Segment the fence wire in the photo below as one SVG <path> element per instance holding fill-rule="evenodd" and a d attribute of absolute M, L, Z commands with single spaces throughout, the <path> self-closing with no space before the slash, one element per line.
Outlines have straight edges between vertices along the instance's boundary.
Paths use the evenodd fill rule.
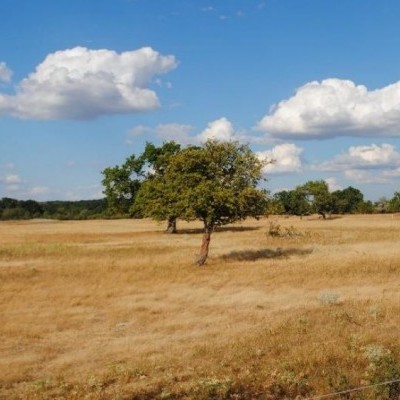
<path fill-rule="evenodd" d="M 334 392 L 322 395 L 311 397 L 306 400 L 317 400 L 330 398 L 341 395 L 348 394 L 353 392 L 362 391 L 371 388 L 379 386 L 389 385 L 395 383 L 400 383 L 400 379 L 394 379 L 396 380 L 387 381 L 369 385 L 359 387 L 341 391 L 337 392 Z"/>

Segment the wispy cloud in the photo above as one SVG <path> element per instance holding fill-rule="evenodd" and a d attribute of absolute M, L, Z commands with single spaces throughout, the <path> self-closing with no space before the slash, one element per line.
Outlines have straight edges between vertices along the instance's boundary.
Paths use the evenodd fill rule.
<path fill-rule="evenodd" d="M 174 123 L 168 124 L 159 124 L 155 127 L 151 127 L 142 125 L 137 126 L 131 129 L 128 133 L 126 139 L 126 143 L 130 145 L 134 144 L 138 136 L 147 135 L 154 135 L 164 140 L 173 140 L 182 144 L 188 144 L 192 142 L 190 134 L 193 130 L 193 126 L 189 125 Z"/>
<path fill-rule="evenodd" d="M 3 82 L 7 83 L 11 81 L 12 76 L 12 72 L 7 66 L 5 62 L 0 62 L 0 82 Z"/>

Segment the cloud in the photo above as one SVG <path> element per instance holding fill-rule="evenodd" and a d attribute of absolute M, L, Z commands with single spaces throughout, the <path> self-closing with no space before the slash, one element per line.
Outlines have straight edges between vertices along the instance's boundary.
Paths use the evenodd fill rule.
<path fill-rule="evenodd" d="M 140 125 L 135 127 L 129 131 L 126 140 L 126 144 L 134 144 L 136 137 L 143 135 L 149 134 L 153 134 L 167 141 L 172 140 L 182 144 L 188 144 L 193 142 L 193 138 L 188 135 L 194 128 L 190 125 L 181 124 L 175 123 L 171 123 L 169 124 L 160 124 L 155 127 L 151 127 Z"/>
<path fill-rule="evenodd" d="M 13 194 L 19 191 L 23 182 L 23 181 L 20 176 L 14 173 L 5 173 L 7 174 L 0 175 L 0 189 L 2 186 L 6 193 L 13 193 Z M 12 168 L 8 168 L 7 164 L 5 169 L 14 169 Z"/>
<path fill-rule="evenodd" d="M 29 195 L 37 196 L 44 195 L 49 193 L 49 188 L 44 186 L 34 186 L 36 187 L 32 187 L 28 192 Z"/>
<path fill-rule="evenodd" d="M 349 80 L 327 79 L 320 82 L 314 81 L 306 84 L 298 89 L 293 97 L 282 101 L 273 107 L 268 115 L 264 116 L 258 124 L 258 128 L 276 138 L 318 139 L 329 138 L 339 136 L 381 136 L 396 137 L 400 136 L 400 81 L 377 90 L 368 90 L 364 85 L 357 85 Z"/>
<path fill-rule="evenodd" d="M 346 178 L 358 183 L 387 183 L 392 179 L 400 176 L 400 153 L 392 144 L 384 144 L 378 145 L 374 144 L 359 146 L 352 146 L 346 151 L 336 156 L 331 160 L 312 166 L 312 170 L 323 171 L 336 171 L 343 172 Z"/>
<path fill-rule="evenodd" d="M 343 189 L 342 188 L 339 183 L 338 183 L 336 178 L 332 177 L 328 177 L 330 178 L 326 178 L 325 181 L 328 185 L 329 191 L 331 192 L 339 190 Z"/>
<path fill-rule="evenodd" d="M 400 177 L 400 167 L 390 170 L 388 170 L 383 172 L 383 177 L 388 178 L 396 178 Z"/>
<path fill-rule="evenodd" d="M 12 193 L 10 192 L 13 192 L 14 193 L 19 191 L 20 190 L 20 186 L 16 184 L 10 184 L 12 185 L 7 185 L 6 188 L 6 192 Z"/>
<path fill-rule="evenodd" d="M 349 169 L 351 170 L 346 170 L 344 173 L 346 178 L 360 184 L 383 183 L 387 183 L 388 181 L 384 175 L 385 174 L 377 173 L 371 173 L 371 171 L 369 171 L 358 169 Z"/>
<path fill-rule="evenodd" d="M 209 139 L 213 139 L 223 141 L 228 141 L 233 140 L 235 136 L 235 132 L 232 124 L 227 118 L 223 117 L 209 123 L 206 129 L 197 136 L 199 141 L 204 142 Z"/>
<path fill-rule="evenodd" d="M 11 81 L 12 73 L 12 72 L 7 66 L 5 62 L 0 62 L 0 82 L 5 82 L 7 83 Z"/>
<path fill-rule="evenodd" d="M 119 53 L 109 50 L 92 50 L 81 46 L 57 52 L 48 55 L 42 63 L 37 66 L 36 70 L 18 84 L 15 95 L 0 94 L 0 114 L 26 119 L 91 119 L 104 115 L 136 113 L 147 111 L 159 107 L 159 100 L 156 93 L 147 87 L 155 76 L 169 72 L 177 66 L 177 61 L 173 55 L 163 56 L 148 46 L 137 50 Z"/>
<path fill-rule="evenodd" d="M 156 128 L 155 133 L 161 138 L 165 140 L 173 140 L 177 142 L 186 144 L 190 142 L 190 138 L 189 133 L 193 130 L 193 126 L 189 125 L 174 123 L 169 124 L 159 124 Z"/>
<path fill-rule="evenodd" d="M 327 170 L 336 171 L 354 169 L 368 169 L 391 168 L 395 168 L 400 165 L 400 152 L 398 152 L 392 144 L 385 144 L 379 145 L 374 144 L 362 146 L 352 146 L 344 153 L 337 155 L 331 160 L 315 166 L 314 168 L 327 171 Z"/>
<path fill-rule="evenodd" d="M 22 182 L 21 178 L 16 174 L 8 174 L 10 175 L 6 175 L 1 181 L 7 185 L 14 185 L 18 184 Z"/>
<path fill-rule="evenodd" d="M 275 162 L 271 164 L 267 164 L 264 168 L 264 173 L 275 174 L 279 174 L 300 172 L 302 170 L 302 166 L 301 155 L 304 149 L 293 144 L 286 143 L 276 146 L 270 150 L 265 151 L 256 153 L 260 159 L 265 160 L 275 160 Z"/>
<path fill-rule="evenodd" d="M 164 140 L 173 140 L 183 145 L 192 144 L 200 144 L 205 142 L 209 139 L 212 139 L 220 141 L 238 141 L 244 143 L 250 142 L 253 138 L 244 134 L 244 132 L 235 130 L 233 125 L 225 116 L 218 119 L 210 122 L 209 122 L 206 128 L 198 134 L 193 134 L 195 130 L 194 126 L 187 124 L 172 123 L 166 124 L 159 124 L 154 127 L 139 125 L 131 129 L 126 136 L 126 143 L 130 145 L 135 143 L 137 137 L 143 135 L 155 135 Z"/>

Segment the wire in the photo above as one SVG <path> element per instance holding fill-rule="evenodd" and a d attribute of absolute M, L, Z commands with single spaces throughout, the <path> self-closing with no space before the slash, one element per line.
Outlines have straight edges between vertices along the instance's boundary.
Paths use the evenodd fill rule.
<path fill-rule="evenodd" d="M 338 392 L 335 392 L 327 394 L 311 397 L 307 399 L 309 400 L 316 400 L 323 399 L 335 396 L 363 390 L 374 387 L 378 386 L 387 385 L 395 383 L 400 383 L 400 379 L 396 379 L 396 380 L 387 381 L 369 385 L 364 386 L 346 390 Z"/>

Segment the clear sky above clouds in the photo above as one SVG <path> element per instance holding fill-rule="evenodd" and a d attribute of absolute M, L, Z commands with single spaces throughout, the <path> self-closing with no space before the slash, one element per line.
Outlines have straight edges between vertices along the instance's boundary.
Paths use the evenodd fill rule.
<path fill-rule="evenodd" d="M 391 197 L 400 187 L 400 2 L 395 0 L 12 0 L 0 0 L 0 197 L 41 200 L 102 198 L 101 169 L 121 163 L 129 154 L 142 152 L 146 141 L 157 143 L 172 139 L 184 144 L 201 142 L 210 137 L 247 142 L 262 157 L 275 158 L 277 163 L 266 168 L 267 188 L 273 190 L 290 189 L 311 179 L 326 179 L 333 190 L 351 185 L 360 189 L 368 199 L 375 200 L 381 196 Z"/>

